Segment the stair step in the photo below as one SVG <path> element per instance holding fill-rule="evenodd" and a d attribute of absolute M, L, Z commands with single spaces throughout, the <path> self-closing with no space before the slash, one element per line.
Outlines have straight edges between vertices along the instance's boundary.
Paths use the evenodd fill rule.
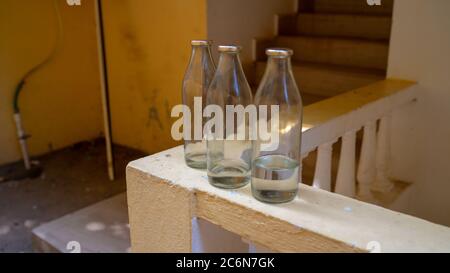
<path fill-rule="evenodd" d="M 327 97 L 311 94 L 303 92 L 301 92 L 302 103 L 304 107 L 305 106 L 306 106 L 323 100 L 327 98 Z"/>
<path fill-rule="evenodd" d="M 383 42 L 354 39 L 325 38 L 302 36 L 279 36 L 274 39 L 272 45 L 278 47 L 287 47 L 294 50 L 294 55 L 292 59 L 296 61 L 301 61 L 319 63 L 340 65 L 385 70 L 387 66 L 388 52 L 388 43 Z"/>
<path fill-rule="evenodd" d="M 307 13 L 296 14 L 280 15 L 278 24 L 279 26 L 279 35 L 297 35 L 320 36 L 334 37 L 355 38 L 370 39 L 389 40 L 391 28 L 391 16 L 374 16 L 366 15 L 344 14 L 329 14 Z"/>
<path fill-rule="evenodd" d="M 300 10 L 303 11 L 323 13 L 341 13 L 360 14 L 383 15 L 391 15 L 393 8 L 393 0 L 380 0 L 381 5 L 369 5 L 367 0 L 300 0 Z"/>
<path fill-rule="evenodd" d="M 324 65 L 315 63 L 293 62 L 293 72 L 302 95 L 305 105 L 306 103 L 306 94 L 313 97 L 307 99 L 313 103 L 328 97 L 334 96 L 347 91 L 367 85 L 385 78 L 385 73 L 379 70 L 351 68 L 347 67 L 332 65 Z M 256 79 L 259 83 L 264 73 L 266 66 L 266 62 L 261 61 L 256 63 Z"/>
<path fill-rule="evenodd" d="M 118 253 L 127 252 L 131 247 L 128 223 L 128 208 L 127 204 L 126 193 L 118 195 L 57 219 L 33 229 L 32 233 L 34 250 L 37 252 L 60 252 L 58 253 L 70 252 L 70 242 L 79 243 L 81 253 Z"/>

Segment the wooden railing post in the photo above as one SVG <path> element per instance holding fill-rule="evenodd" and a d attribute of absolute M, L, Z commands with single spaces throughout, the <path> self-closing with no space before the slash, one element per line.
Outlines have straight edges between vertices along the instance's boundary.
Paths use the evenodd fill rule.
<path fill-rule="evenodd" d="M 393 182 L 389 180 L 387 173 L 389 152 L 390 152 L 389 142 L 390 126 L 390 115 L 385 115 L 387 116 L 382 117 L 380 121 L 377 139 L 376 160 L 376 178 L 371 188 L 375 191 L 382 192 L 387 192 L 391 190 L 393 186 Z"/>
<path fill-rule="evenodd" d="M 375 182 L 376 174 L 376 121 L 374 120 L 368 122 L 364 127 L 364 132 L 361 151 L 360 159 L 357 174 L 357 180 L 359 183 L 359 191 L 358 195 L 364 199 L 371 197 L 371 193 L 370 189 L 372 184 Z"/>
<path fill-rule="evenodd" d="M 313 187 L 322 189 L 327 191 L 331 191 L 331 177 L 332 155 L 332 148 L 333 142 L 323 144 L 318 147 L 318 151 L 314 177 L 313 183 Z"/>
<path fill-rule="evenodd" d="M 336 181 L 336 185 L 335 192 L 349 197 L 355 197 L 355 155 L 356 135 L 356 131 L 348 131 L 342 138 L 342 144 L 337 177 Z"/>

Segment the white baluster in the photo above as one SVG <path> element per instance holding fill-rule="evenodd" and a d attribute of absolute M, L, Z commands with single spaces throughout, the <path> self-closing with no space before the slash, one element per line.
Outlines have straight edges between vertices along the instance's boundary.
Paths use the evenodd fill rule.
<path fill-rule="evenodd" d="M 324 190 L 331 191 L 331 177 L 332 155 L 332 147 L 333 143 L 331 141 L 330 143 L 326 143 L 319 146 L 318 149 L 317 159 L 316 163 L 314 176 L 313 187 L 319 188 Z"/>
<path fill-rule="evenodd" d="M 357 180 L 359 183 L 359 196 L 363 199 L 369 199 L 372 195 L 370 190 L 371 186 L 375 181 L 376 175 L 376 135 L 376 121 L 369 121 L 364 127 L 364 132 L 361 152 L 359 164 L 357 174 Z"/>
<path fill-rule="evenodd" d="M 376 160 L 376 178 L 371 188 L 372 190 L 380 192 L 386 192 L 390 191 L 393 187 L 393 183 L 388 178 L 387 174 L 387 170 L 388 158 L 390 150 L 389 144 L 390 124 L 390 115 L 383 117 L 380 121 L 377 139 Z"/>
<path fill-rule="evenodd" d="M 348 131 L 342 138 L 342 144 L 337 177 L 336 182 L 335 192 L 349 197 L 355 197 L 355 153 L 356 135 L 356 131 Z"/>
<path fill-rule="evenodd" d="M 303 160 L 308 157 L 309 153 L 306 153 L 301 155 L 300 165 L 299 174 L 300 178 L 299 176 L 299 183 L 303 183 Z"/>

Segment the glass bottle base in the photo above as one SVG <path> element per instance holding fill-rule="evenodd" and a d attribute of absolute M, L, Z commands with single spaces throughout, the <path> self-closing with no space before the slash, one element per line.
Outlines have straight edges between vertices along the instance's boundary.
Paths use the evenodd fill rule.
<path fill-rule="evenodd" d="M 260 201 L 266 203 L 274 203 L 272 204 L 286 203 L 291 201 L 294 200 L 298 192 L 298 190 L 287 191 L 269 190 L 256 190 L 252 189 L 252 193 L 255 198 Z"/>
<path fill-rule="evenodd" d="M 244 177 L 210 177 L 209 175 L 208 180 L 210 184 L 216 187 L 224 189 L 235 189 L 243 187 L 249 184 L 250 180 L 250 176 Z"/>
<path fill-rule="evenodd" d="M 200 169 L 202 170 L 206 169 L 207 165 L 206 158 L 206 154 L 204 153 L 191 154 L 193 153 L 189 154 L 188 153 L 185 157 L 185 161 L 188 166 L 195 169 Z"/>
<path fill-rule="evenodd" d="M 211 184 L 216 187 L 227 189 L 233 189 L 240 188 L 245 186 L 250 183 L 251 178 L 249 166 L 245 162 L 236 160 L 223 160 L 215 164 L 215 166 L 208 171 L 208 179 Z"/>
<path fill-rule="evenodd" d="M 298 193 L 298 184 L 299 162 L 283 155 L 266 155 L 257 158 L 253 161 L 252 178 L 252 195 L 258 200 L 267 203 L 284 203 L 292 201 Z"/>

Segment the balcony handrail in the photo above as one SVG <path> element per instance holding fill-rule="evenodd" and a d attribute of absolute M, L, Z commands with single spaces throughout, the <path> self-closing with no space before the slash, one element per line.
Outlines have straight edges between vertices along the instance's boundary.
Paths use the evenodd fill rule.
<path fill-rule="evenodd" d="M 362 199 L 368 200 L 372 198 L 371 191 L 390 192 L 394 186 L 387 174 L 387 168 L 390 149 L 390 118 L 393 111 L 399 109 L 403 106 L 411 103 L 417 99 L 417 89 L 414 82 L 402 80 L 387 79 L 331 98 L 305 107 L 303 127 L 302 157 L 306 158 L 309 153 L 317 149 L 317 157 L 313 185 L 318 188 L 352 197 L 358 195 Z M 332 189 L 331 172 L 333 144 L 342 139 L 338 171 L 334 189 Z M 364 127 L 364 133 L 359 166 L 356 161 L 356 133 Z M 359 194 L 357 190 L 357 179 L 359 183 Z M 357 169 L 357 177 L 354 176 Z"/>
<path fill-rule="evenodd" d="M 374 120 L 378 120 L 389 114 L 394 110 L 417 99 L 417 93 L 416 89 L 410 88 L 417 84 L 411 81 L 391 79 L 387 79 L 367 86 L 350 91 L 310 105 L 306 106 L 304 112 L 303 124 L 302 153 L 309 153 L 324 143 L 334 141 L 339 137 L 343 136 L 346 132 L 360 129 L 369 121 Z"/>
<path fill-rule="evenodd" d="M 230 234 L 271 250 L 282 252 L 363 252 L 372 250 L 386 252 L 450 252 L 450 228 L 390 210 L 338 194 L 301 184 L 298 197 L 290 203 L 279 205 L 261 203 L 253 198 L 249 186 L 235 190 L 218 189 L 209 184 L 205 172 L 187 167 L 184 161 L 183 147 L 179 146 L 132 162 L 127 166 L 127 189 L 132 247 L 134 252 L 194 252 L 196 242 L 203 242 L 202 250 L 219 250 L 230 244 Z M 353 130 L 364 125 L 363 149 L 368 159 L 361 162 L 357 172 L 363 184 L 373 178 L 368 173 L 379 167 L 386 152 L 371 154 L 386 145 L 387 125 L 385 117 L 394 109 L 417 98 L 412 83 L 394 80 L 388 80 L 366 88 L 360 89 L 315 105 L 307 106 L 305 110 L 305 123 L 318 128 L 305 129 L 305 147 L 318 147 L 322 163 L 329 159 L 326 155 L 327 142 L 334 137 L 343 137 L 338 178 L 342 193 L 348 193 L 352 187 L 347 180 L 354 183 L 354 148 L 355 138 Z M 197 217 L 221 227 L 224 231 L 199 229 L 195 221 Z M 326 164 L 316 164 L 316 171 L 317 179 L 327 179 Z M 320 108 L 331 109 L 334 104 L 334 109 L 324 113 L 315 112 Z M 378 127 L 375 119 L 381 119 Z M 360 98 L 348 101 L 353 96 Z M 321 139 L 320 132 L 326 136 Z M 380 175 L 377 170 L 374 177 Z M 334 99 L 341 104 L 333 103 Z M 314 140 L 315 135 L 320 141 Z"/>

